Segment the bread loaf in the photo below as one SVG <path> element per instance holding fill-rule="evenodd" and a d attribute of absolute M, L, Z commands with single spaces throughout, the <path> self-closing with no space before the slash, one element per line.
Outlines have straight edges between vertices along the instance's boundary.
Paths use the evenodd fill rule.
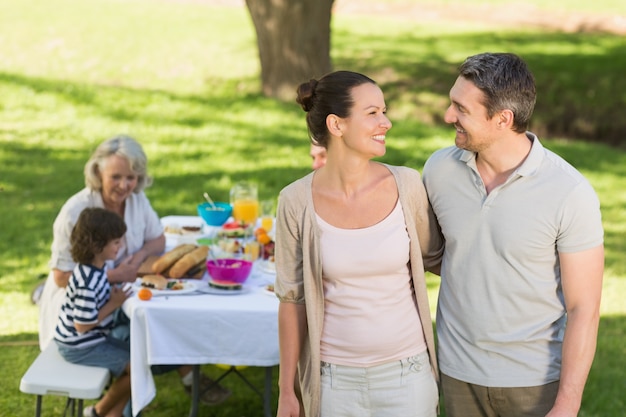
<path fill-rule="evenodd" d="M 192 251 L 198 247 L 193 244 L 183 244 L 178 246 L 170 251 L 164 254 L 153 263 L 152 267 L 152 271 L 156 274 L 161 274 L 180 259 L 186 254 Z"/>
<path fill-rule="evenodd" d="M 188 271 L 200 263 L 205 262 L 209 251 L 209 246 L 200 246 L 185 255 L 181 258 L 170 268 L 169 273 L 170 278 L 180 278 L 184 276 Z"/>
<path fill-rule="evenodd" d="M 202 261 L 192 268 L 186 272 L 186 278 L 198 279 L 202 279 L 207 269 L 206 262 Z"/>

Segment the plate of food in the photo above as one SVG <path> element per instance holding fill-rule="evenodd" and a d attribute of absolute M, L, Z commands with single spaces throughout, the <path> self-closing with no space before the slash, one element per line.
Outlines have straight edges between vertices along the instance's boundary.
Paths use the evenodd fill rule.
<path fill-rule="evenodd" d="M 190 293 L 196 291 L 198 287 L 196 282 L 189 281 L 178 279 L 168 279 L 161 275 L 156 275 L 146 275 L 143 277 L 136 280 L 133 286 L 136 291 L 142 288 L 149 288 L 154 296 L 165 295 L 181 295 Z"/>
<path fill-rule="evenodd" d="M 276 295 L 274 289 L 274 284 L 268 284 L 263 287 L 263 292 L 268 295 L 275 297 Z"/>
<path fill-rule="evenodd" d="M 184 235 L 188 235 L 201 236 L 204 232 L 202 221 L 201 219 L 190 216 L 167 216 L 161 219 L 161 222 L 164 228 L 164 233 L 172 237 L 176 237 Z"/>
<path fill-rule="evenodd" d="M 249 292 L 249 288 L 239 283 L 221 281 L 217 281 L 210 279 L 207 285 L 200 288 L 200 291 L 204 293 L 218 295 L 240 295 Z"/>
<path fill-rule="evenodd" d="M 184 243 L 195 243 L 197 239 L 202 237 L 206 234 L 203 221 L 200 217 L 192 216 L 166 216 L 160 219 L 164 229 L 164 234 L 166 238 L 166 246 L 169 247 Z"/>

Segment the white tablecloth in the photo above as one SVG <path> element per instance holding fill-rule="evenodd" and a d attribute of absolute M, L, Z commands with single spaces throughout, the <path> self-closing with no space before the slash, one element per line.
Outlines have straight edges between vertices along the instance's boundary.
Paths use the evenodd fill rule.
<path fill-rule="evenodd" d="M 150 301 L 141 301 L 136 296 L 129 298 L 122 307 L 131 321 L 131 382 L 133 414 L 137 413 L 152 401 L 156 394 L 155 384 L 150 369 L 151 364 L 219 364 L 260 366 L 264 367 L 278 365 L 279 359 L 277 311 L 278 299 L 264 290 L 264 284 L 273 283 L 274 275 L 264 273 L 256 266 L 244 286 L 246 292 L 236 295 L 217 295 L 203 294 L 199 295 L 153 296 Z M 197 285 L 206 285 L 207 275 Z"/>

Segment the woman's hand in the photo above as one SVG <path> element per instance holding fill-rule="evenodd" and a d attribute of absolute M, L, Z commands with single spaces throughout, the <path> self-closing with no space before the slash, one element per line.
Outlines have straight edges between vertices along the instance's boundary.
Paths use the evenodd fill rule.
<path fill-rule="evenodd" d="M 277 417 L 300 417 L 300 405 L 295 393 L 287 394 L 279 393 Z"/>
<path fill-rule="evenodd" d="M 300 406 L 295 389 L 296 374 L 297 364 L 305 337 L 307 324 L 306 317 L 306 308 L 304 304 L 286 303 L 282 301 L 279 305 L 278 321 L 279 325 L 280 370 L 279 377 L 279 396 L 277 417 L 299 417 L 300 413 Z"/>
<path fill-rule="evenodd" d="M 151 255 L 159 255 L 163 253 L 165 246 L 165 236 L 162 235 L 153 240 L 145 242 L 144 246 L 138 251 L 122 260 L 120 264 L 113 269 L 108 270 L 107 274 L 110 283 L 116 283 L 133 282 L 137 279 L 137 274 L 142 263 Z"/>
<path fill-rule="evenodd" d="M 134 256 L 129 256 L 121 261 L 119 265 L 113 269 L 108 270 L 107 273 L 108 279 L 111 284 L 116 283 L 133 282 L 136 280 L 140 264 L 134 261 Z"/>
<path fill-rule="evenodd" d="M 154 255 L 160 255 L 164 252 L 165 248 L 166 239 L 164 234 L 162 234 L 155 239 L 151 240 L 145 242 L 142 248 L 133 255 L 134 262 L 143 263 L 149 256 Z"/>

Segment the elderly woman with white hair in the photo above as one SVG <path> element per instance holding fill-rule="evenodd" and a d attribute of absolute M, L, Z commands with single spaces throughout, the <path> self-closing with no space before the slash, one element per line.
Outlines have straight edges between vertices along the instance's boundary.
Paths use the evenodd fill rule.
<path fill-rule="evenodd" d="M 147 172 L 147 158 L 140 144 L 131 137 L 120 135 L 107 140 L 98 146 L 86 164 L 84 171 L 86 187 L 68 199 L 61 209 L 53 225 L 52 255 L 49 263 L 50 271 L 38 304 L 40 308 L 39 323 L 39 339 L 40 347 L 43 351 L 53 339 L 58 317 L 65 297 L 65 290 L 75 264 L 70 253 L 70 238 L 71 232 L 82 210 L 89 207 L 100 207 L 119 214 L 124 220 L 127 226 L 127 231 L 122 240 L 122 246 L 113 262 L 107 265 L 107 276 L 110 283 L 133 282 L 136 278 L 139 267 L 149 255 L 161 255 L 165 248 L 165 240 L 164 231 L 159 218 L 144 192 L 145 188 L 151 185 L 152 179 Z M 201 401 L 206 404 L 214 405 L 224 401 L 231 393 L 204 375 L 201 375 Z M 192 375 L 190 365 L 163 365 L 153 368 L 153 373 L 162 373 L 176 368 L 187 393 L 191 393 Z"/>
<path fill-rule="evenodd" d="M 159 217 L 152 207 L 143 190 L 153 182 L 147 172 L 147 158 L 140 144 L 130 137 L 118 136 L 105 141 L 99 145 L 86 164 L 84 171 L 86 187 L 68 199 L 61 209 L 53 225 L 52 255 L 49 263 L 50 271 L 40 299 L 39 341 L 42 351 L 52 339 L 68 281 L 75 264 L 70 253 L 70 235 L 80 213 L 87 207 L 98 207 L 107 209 L 120 215 L 126 222 L 128 230 L 123 239 L 123 246 L 119 252 L 116 260 L 107 266 L 108 279 L 112 283 L 132 282 L 136 279 L 138 268 L 148 256 L 162 253 L 165 246 L 165 239 Z"/>

